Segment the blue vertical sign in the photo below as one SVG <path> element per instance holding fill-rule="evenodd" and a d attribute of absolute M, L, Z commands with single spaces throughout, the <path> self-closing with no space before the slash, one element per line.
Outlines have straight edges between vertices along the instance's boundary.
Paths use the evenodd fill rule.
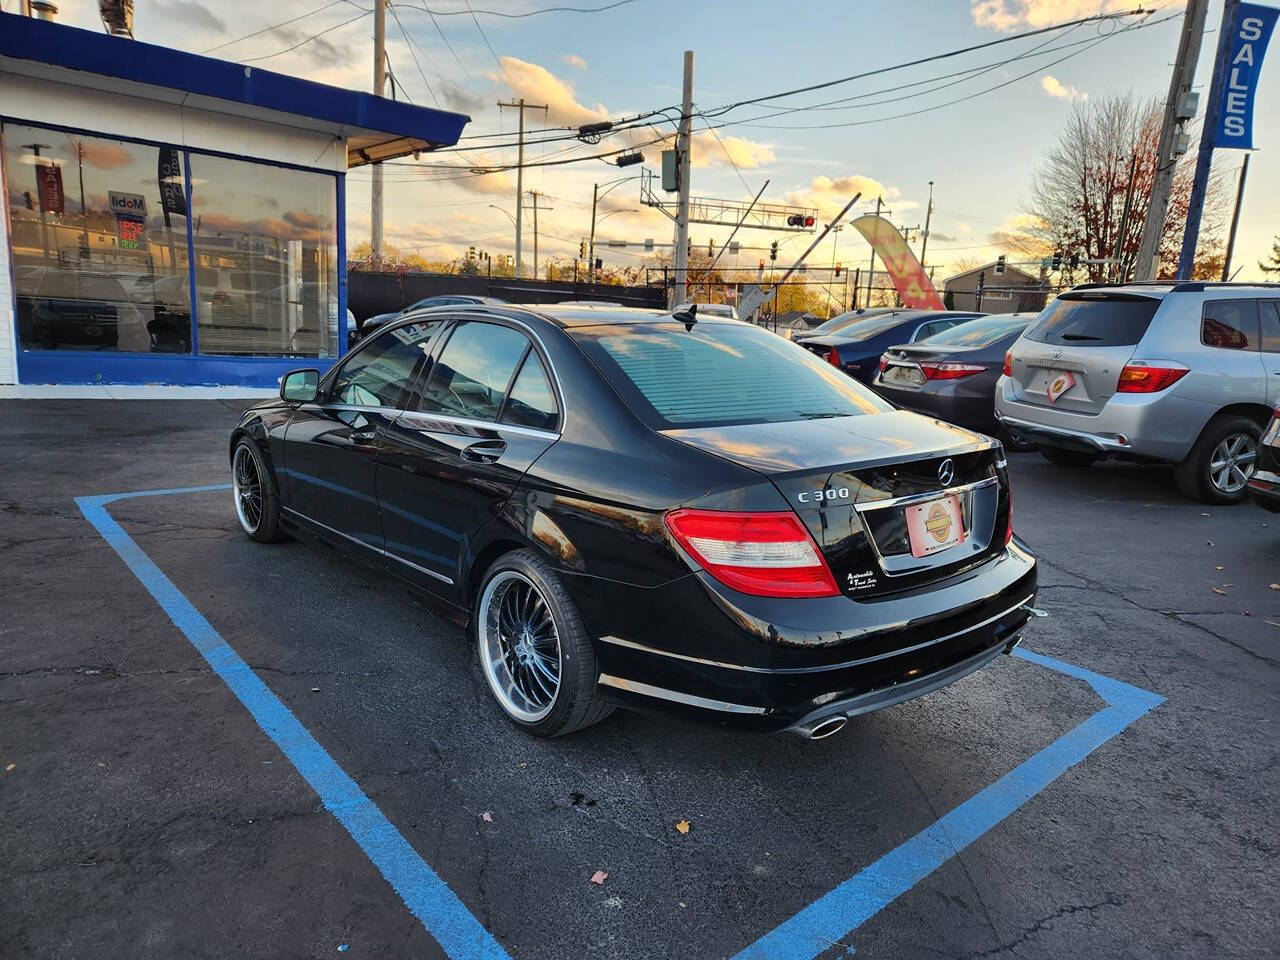
<path fill-rule="evenodd" d="M 1263 58 L 1280 12 L 1278 8 L 1249 3 L 1240 3 L 1221 89 L 1216 93 L 1220 100 L 1220 113 L 1215 129 L 1213 146 L 1224 148 L 1253 149 L 1252 134 L 1254 103 Z"/>

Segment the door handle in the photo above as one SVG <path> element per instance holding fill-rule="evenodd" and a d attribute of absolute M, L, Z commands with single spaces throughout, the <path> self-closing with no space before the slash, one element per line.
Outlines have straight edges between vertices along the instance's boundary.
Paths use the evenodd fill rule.
<path fill-rule="evenodd" d="M 460 458 L 468 462 L 481 463 L 491 463 L 497 461 L 505 451 L 507 446 L 506 441 L 500 440 L 485 440 L 474 443 L 462 449 L 459 454 Z"/>

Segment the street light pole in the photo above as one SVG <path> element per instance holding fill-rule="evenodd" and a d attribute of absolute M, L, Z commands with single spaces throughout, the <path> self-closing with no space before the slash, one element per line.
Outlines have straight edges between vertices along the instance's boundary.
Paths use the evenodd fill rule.
<path fill-rule="evenodd" d="M 684 299 L 687 282 L 688 261 L 691 148 L 694 52 L 687 49 L 684 53 L 682 94 L 682 107 L 676 145 L 678 166 L 678 200 L 673 253 L 674 281 L 672 289 L 668 291 L 668 305 L 673 308 Z"/>
<path fill-rule="evenodd" d="M 599 185 L 597 182 L 593 187 L 592 214 L 590 234 L 589 251 L 588 274 L 589 282 L 594 284 L 595 278 L 595 243 L 596 221 Z"/>
<path fill-rule="evenodd" d="M 925 270 L 925 259 L 930 229 L 931 216 L 933 208 L 933 192 L 934 180 L 929 182 L 929 197 L 924 228 L 922 236 L 922 243 L 920 256 L 921 270 Z"/>
<path fill-rule="evenodd" d="M 371 255 L 376 264 L 381 259 L 383 247 L 383 168 L 381 162 L 374 162 L 372 173 L 371 198 Z M 375 0 L 373 93 L 376 98 L 384 96 L 385 80 L 385 12 L 386 0 Z"/>

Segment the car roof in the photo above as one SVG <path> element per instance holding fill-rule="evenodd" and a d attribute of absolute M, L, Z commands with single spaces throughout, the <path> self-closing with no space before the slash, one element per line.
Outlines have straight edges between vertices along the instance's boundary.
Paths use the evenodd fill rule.
<path fill-rule="evenodd" d="M 1078 284 L 1063 293 L 1069 293 L 1093 291 L 1100 293 L 1114 293 L 1160 299 L 1171 293 L 1249 293 L 1258 292 L 1274 294 L 1280 288 L 1280 284 L 1264 282 L 1169 281 L 1141 282 L 1134 281 L 1121 284 L 1099 283 Z"/>

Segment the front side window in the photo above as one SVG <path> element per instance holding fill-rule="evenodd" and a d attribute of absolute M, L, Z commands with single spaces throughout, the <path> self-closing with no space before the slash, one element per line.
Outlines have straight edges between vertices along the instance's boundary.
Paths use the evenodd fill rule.
<path fill-rule="evenodd" d="M 195 153 L 191 157 L 193 228 L 196 274 L 198 348 L 201 354 L 330 357 L 338 355 L 338 273 L 336 182 L 335 176 Z"/>
<path fill-rule="evenodd" d="M 615 324 L 574 328 L 569 333 L 638 416 L 655 429 L 790 421 L 889 412 L 893 408 L 856 382 L 798 345 L 753 325 L 719 321 L 699 322 L 690 329 L 680 323 Z"/>
<path fill-rule="evenodd" d="M 412 386 L 424 363 L 432 334 L 439 325 L 437 321 L 432 323 L 414 323 L 387 331 L 371 339 L 347 359 L 329 387 L 328 400 L 332 403 L 379 407 L 400 408 L 409 397 Z"/>
<path fill-rule="evenodd" d="M 550 431 L 554 431 L 558 421 L 558 407 L 550 380 L 537 353 L 530 349 L 513 384 L 500 418 L 501 423 Z"/>
<path fill-rule="evenodd" d="M 1239 299 L 1209 301 L 1204 304 L 1201 332 L 1201 342 L 1208 346 L 1229 349 L 1257 349 L 1259 324 L 1257 301 Z"/>
<path fill-rule="evenodd" d="M 469 321 L 460 323 L 449 338 L 436 362 L 419 408 L 422 412 L 441 413 L 487 421 L 496 421 L 512 378 L 529 342 L 523 334 L 511 328 L 491 323 Z"/>
<path fill-rule="evenodd" d="M 19 346 L 28 350 L 111 351 L 137 353 L 188 353 L 192 351 L 190 285 L 187 238 L 187 206 L 182 151 L 5 122 L 0 128 L 6 175 Z"/>

